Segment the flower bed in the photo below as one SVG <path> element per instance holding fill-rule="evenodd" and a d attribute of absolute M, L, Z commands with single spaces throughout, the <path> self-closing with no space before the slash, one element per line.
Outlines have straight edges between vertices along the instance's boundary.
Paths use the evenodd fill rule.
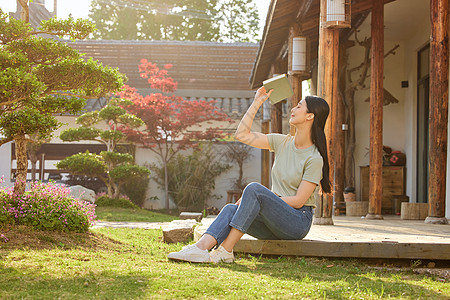
<path fill-rule="evenodd" d="M 12 188 L 0 190 L 0 224 L 11 223 L 16 224 L 27 225 L 40 230 L 54 230 L 65 231 L 86 232 L 95 218 L 95 205 L 85 202 L 81 202 L 69 196 L 70 190 L 66 187 L 52 182 L 48 183 L 40 183 L 36 182 L 31 184 L 31 189 L 22 195 L 15 195 Z"/>

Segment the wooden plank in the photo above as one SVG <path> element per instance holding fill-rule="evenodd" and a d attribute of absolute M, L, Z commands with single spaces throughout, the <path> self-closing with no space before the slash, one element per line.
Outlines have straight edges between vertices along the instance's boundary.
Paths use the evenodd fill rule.
<path fill-rule="evenodd" d="M 287 255 L 302 256 L 325 257 L 367 258 L 412 259 L 429 259 L 450 260 L 450 243 L 408 243 L 386 242 L 354 242 L 305 240 L 296 241 L 286 240 L 258 240 L 242 239 L 235 246 L 234 251 L 248 253 L 270 255 Z"/>
<path fill-rule="evenodd" d="M 384 0 L 373 0 L 371 34 L 372 38 L 371 63 L 370 107 L 370 176 L 369 199 L 369 212 L 366 218 L 374 219 L 378 219 L 382 218 L 381 214 L 382 200 L 383 195 L 382 174 L 383 159 L 382 158 L 383 136 L 383 84 L 384 62 Z"/>
<path fill-rule="evenodd" d="M 431 0 L 431 27 L 430 50 L 430 95 L 429 99 L 430 103 L 429 132 L 429 181 L 428 185 L 429 215 L 430 219 L 427 218 L 427 222 L 435 218 L 439 218 L 446 223 L 445 214 L 446 184 L 447 139 L 448 127 L 448 106 L 449 64 L 449 0 Z"/>

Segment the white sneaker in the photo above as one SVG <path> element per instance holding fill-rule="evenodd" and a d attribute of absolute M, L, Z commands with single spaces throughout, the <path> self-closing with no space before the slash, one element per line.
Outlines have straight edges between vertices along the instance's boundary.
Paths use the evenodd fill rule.
<path fill-rule="evenodd" d="M 181 261 L 185 261 L 199 263 L 203 263 L 210 262 L 210 256 L 208 250 L 202 250 L 199 248 L 194 244 L 183 247 L 181 251 L 177 252 L 172 252 L 168 254 L 168 259 L 172 260 Z"/>
<path fill-rule="evenodd" d="M 227 263 L 232 263 L 234 260 L 234 256 L 233 251 L 229 252 L 224 248 L 221 246 L 219 246 L 219 247 L 211 252 L 210 255 L 211 262 L 216 263 L 224 262 Z"/>

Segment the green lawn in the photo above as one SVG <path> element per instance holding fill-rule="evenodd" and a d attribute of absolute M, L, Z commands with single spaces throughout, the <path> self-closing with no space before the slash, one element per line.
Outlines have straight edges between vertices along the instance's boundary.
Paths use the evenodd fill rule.
<path fill-rule="evenodd" d="M 174 216 L 166 214 L 151 211 L 139 208 L 137 209 L 128 208 L 112 207 L 96 207 L 96 220 L 103 221 L 111 221 L 144 222 L 169 222 L 178 218 Z"/>
<path fill-rule="evenodd" d="M 331 260 L 312 258 L 267 258 L 238 255 L 236 263 L 219 265 L 203 264 L 175 263 L 167 260 L 167 253 L 182 248 L 181 244 L 169 245 L 161 242 L 162 232 L 158 230 L 124 229 L 103 228 L 92 230 L 90 234 L 68 234 L 33 232 L 24 227 L 15 227 L 1 230 L 10 240 L 6 243 L 0 239 L 0 298 L 27 299 L 182 299 L 190 298 L 217 299 L 251 299 L 258 298 L 281 299 L 373 299 L 386 298 L 409 299 L 450 299 L 450 283 L 442 282 L 431 276 L 415 274 L 407 269 L 403 272 L 376 271 L 358 261 Z"/>

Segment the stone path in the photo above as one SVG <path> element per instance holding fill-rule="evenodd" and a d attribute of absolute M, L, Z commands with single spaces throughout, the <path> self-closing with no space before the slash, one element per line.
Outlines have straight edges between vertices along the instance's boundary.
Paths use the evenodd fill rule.
<path fill-rule="evenodd" d="M 94 226 L 90 227 L 94 229 L 97 228 L 107 227 L 112 228 L 133 228 L 152 229 L 159 229 L 170 224 L 170 222 L 113 222 L 101 221 L 97 221 Z"/>

